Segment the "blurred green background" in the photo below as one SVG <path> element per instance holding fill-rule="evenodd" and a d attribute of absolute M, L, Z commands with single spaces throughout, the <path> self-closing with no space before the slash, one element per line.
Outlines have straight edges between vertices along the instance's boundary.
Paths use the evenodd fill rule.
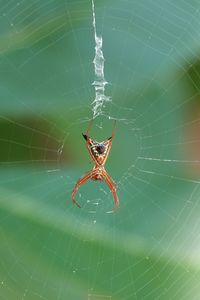
<path fill-rule="evenodd" d="M 85 131 L 92 114 L 92 102 L 95 96 L 93 87 L 95 46 L 92 20 L 91 1 L 83 0 L 32 0 L 10 1 L 0 0 L 0 9 L 0 181 L 0 300 L 31 300 L 35 299 L 58 300 L 134 300 L 149 299 L 200 300 L 200 180 L 200 99 L 199 95 L 200 81 L 200 1 L 126 0 L 95 0 L 97 31 L 103 38 L 103 50 L 105 59 L 105 77 L 109 83 L 105 94 L 112 97 L 112 102 L 106 104 L 101 115 L 93 123 L 91 134 L 96 140 L 103 140 L 112 134 L 113 119 L 117 119 L 117 132 L 106 168 L 117 184 L 121 208 L 116 214 L 109 213 L 113 207 L 112 195 L 104 183 L 90 181 L 80 188 L 77 198 L 83 209 L 76 208 L 71 201 L 71 192 L 78 178 L 92 167 L 81 133 Z"/>

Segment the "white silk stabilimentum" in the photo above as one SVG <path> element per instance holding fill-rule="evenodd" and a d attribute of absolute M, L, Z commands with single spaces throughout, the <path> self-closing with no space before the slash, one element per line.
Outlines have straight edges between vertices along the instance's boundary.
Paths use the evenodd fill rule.
<path fill-rule="evenodd" d="M 94 1 L 92 0 L 93 21 L 94 32 L 95 38 L 95 57 L 93 61 L 95 69 L 95 80 L 93 84 L 95 88 L 95 99 L 92 103 L 93 107 L 92 109 L 93 113 L 93 118 L 95 118 L 100 115 L 102 114 L 102 109 L 105 101 L 111 101 L 110 97 L 105 95 L 105 87 L 108 82 L 105 80 L 104 73 L 104 62 L 105 60 L 103 55 L 102 46 L 103 41 L 102 36 L 97 36 L 96 29 L 95 10 L 94 5 Z"/>

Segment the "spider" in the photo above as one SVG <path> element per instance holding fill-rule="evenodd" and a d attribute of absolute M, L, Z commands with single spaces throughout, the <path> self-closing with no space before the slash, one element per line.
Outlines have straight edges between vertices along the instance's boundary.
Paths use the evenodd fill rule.
<path fill-rule="evenodd" d="M 117 188 L 116 184 L 108 174 L 105 169 L 104 166 L 108 157 L 110 150 L 112 146 L 112 141 L 115 135 L 116 129 L 116 122 L 115 120 L 113 131 L 111 137 L 110 137 L 104 141 L 100 142 L 98 142 L 94 140 L 89 137 L 89 131 L 91 126 L 91 122 L 89 125 L 87 130 L 85 134 L 82 134 L 84 138 L 86 141 L 86 146 L 88 150 L 91 157 L 95 164 L 92 170 L 86 172 L 84 176 L 78 180 L 72 192 L 72 202 L 80 208 L 80 206 L 75 199 L 75 196 L 80 186 L 87 182 L 90 178 L 91 180 L 98 181 L 96 180 L 103 181 L 103 179 L 110 189 L 113 195 L 114 201 L 116 208 L 120 207 L 119 206 L 119 200 L 116 192 Z"/>

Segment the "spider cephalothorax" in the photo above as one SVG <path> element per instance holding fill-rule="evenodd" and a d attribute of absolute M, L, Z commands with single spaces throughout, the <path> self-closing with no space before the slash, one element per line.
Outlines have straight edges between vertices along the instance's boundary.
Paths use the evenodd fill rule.
<path fill-rule="evenodd" d="M 106 182 L 110 189 L 113 195 L 115 204 L 118 208 L 119 206 L 119 200 L 116 191 L 116 185 L 115 183 L 105 170 L 104 166 L 109 154 L 110 150 L 112 146 L 112 141 L 114 137 L 115 133 L 115 130 L 116 126 L 115 126 L 111 137 L 102 142 L 98 142 L 94 140 L 89 137 L 89 130 L 91 125 L 91 123 L 86 132 L 87 133 L 82 135 L 86 141 L 86 146 L 88 150 L 91 157 L 95 164 L 94 168 L 86 173 L 86 174 L 83 178 L 79 179 L 74 188 L 72 192 L 72 199 L 73 203 L 80 207 L 80 205 L 76 202 L 75 198 L 78 188 L 88 180 L 90 179 L 95 180 L 103 180 Z"/>

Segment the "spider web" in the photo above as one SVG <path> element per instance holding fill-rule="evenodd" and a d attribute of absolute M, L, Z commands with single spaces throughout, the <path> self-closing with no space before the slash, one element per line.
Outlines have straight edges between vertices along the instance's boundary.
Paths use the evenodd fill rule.
<path fill-rule="evenodd" d="M 113 101 L 106 101 L 103 109 L 93 122 L 91 136 L 102 141 L 112 133 L 113 120 L 117 120 L 117 131 L 106 169 L 117 183 L 121 209 L 115 214 L 111 213 L 113 206 L 112 196 L 105 183 L 89 182 L 81 187 L 77 195 L 77 200 L 82 206 L 81 210 L 71 204 L 71 192 L 78 178 L 93 167 L 80 134 L 86 130 L 89 120 L 94 117 L 91 104 L 94 98 L 94 67 L 92 63 L 95 55 L 95 47 L 92 5 L 91 1 L 42 1 L 1 1 L 0 13 L 1 27 L 0 59 L 1 73 L 1 121 L 0 125 L 1 157 L 0 237 L 1 241 L 0 276 L 0 294 L 2 300 L 63 299 L 113 300 L 136 299 L 199 299 L 200 290 L 199 281 L 200 180 L 199 133 L 200 108 L 199 103 L 199 13 L 200 5 L 198 1 L 140 1 L 122 0 L 94 2 L 95 6 L 96 25 L 103 40 L 103 49 L 106 77 L 110 84 L 106 86 L 106 95 Z"/>

